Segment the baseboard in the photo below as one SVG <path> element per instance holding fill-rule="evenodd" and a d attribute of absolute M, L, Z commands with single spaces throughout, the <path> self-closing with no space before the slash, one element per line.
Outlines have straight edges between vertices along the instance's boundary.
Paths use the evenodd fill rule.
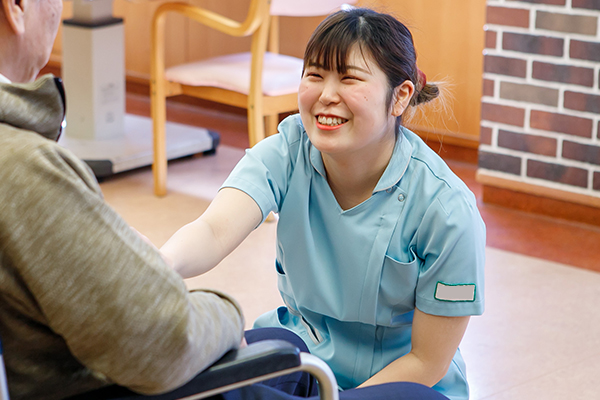
<path fill-rule="evenodd" d="M 593 225 L 600 226 L 600 198 L 583 194 L 570 192 L 562 190 L 493 176 L 478 170 L 476 180 L 483 185 L 483 202 L 532 213 Z"/>

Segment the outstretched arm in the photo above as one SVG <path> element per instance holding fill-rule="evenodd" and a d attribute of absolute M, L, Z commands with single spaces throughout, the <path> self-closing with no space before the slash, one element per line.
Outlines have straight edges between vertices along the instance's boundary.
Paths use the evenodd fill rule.
<path fill-rule="evenodd" d="M 420 383 L 432 387 L 442 379 L 447 372 L 454 355 L 466 330 L 470 317 L 446 317 L 427 314 L 415 308 L 412 332 L 412 348 L 410 352 L 394 361 L 361 385 L 361 387 L 375 385 L 389 382 L 406 381 Z"/>
<path fill-rule="evenodd" d="M 215 266 L 241 243 L 262 220 L 262 213 L 259 207 L 251 197 L 242 191 L 231 188 L 223 188 L 219 192 L 206 211 L 197 219 L 181 228 L 161 247 L 160 251 L 173 268 L 183 277 L 187 278 L 203 274 Z"/>

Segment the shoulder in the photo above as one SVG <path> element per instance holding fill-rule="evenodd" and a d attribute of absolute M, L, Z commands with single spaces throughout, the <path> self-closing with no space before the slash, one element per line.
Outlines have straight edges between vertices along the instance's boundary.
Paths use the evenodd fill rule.
<path fill-rule="evenodd" d="M 21 185 L 25 185 L 37 179 L 68 180 L 86 187 L 100 194 L 100 189 L 93 174 L 87 165 L 68 150 L 51 140 L 45 138 L 35 132 L 20 129 L 4 124 L 0 124 L 0 177 L 2 185 L 6 185 L 11 182 Z"/>
<path fill-rule="evenodd" d="M 410 164 L 409 168 L 414 178 L 418 177 L 421 188 L 437 197 L 440 196 L 445 197 L 452 194 L 459 195 L 469 202 L 474 202 L 475 198 L 473 194 L 466 184 L 455 174 L 442 158 L 429 147 L 420 137 L 410 130 L 403 128 L 403 132 L 404 138 L 412 145 L 412 151 Z"/>
<path fill-rule="evenodd" d="M 307 136 L 299 114 L 295 114 L 287 117 L 278 125 L 278 133 L 265 139 L 264 141 L 276 141 L 282 146 L 293 147 L 298 145 L 307 140 Z"/>
<path fill-rule="evenodd" d="M 278 133 L 268 137 L 258 143 L 252 148 L 248 150 L 248 153 L 263 160 L 275 159 L 282 163 L 288 160 L 293 164 L 295 164 L 300 154 L 305 153 L 309 145 L 308 137 L 299 114 L 295 114 L 285 118 L 278 126 Z"/>
<path fill-rule="evenodd" d="M 278 128 L 278 132 L 282 135 L 287 138 L 286 140 L 291 143 L 301 140 L 306 136 L 306 132 L 301 119 L 300 114 L 294 114 L 287 117 L 279 124 Z"/>

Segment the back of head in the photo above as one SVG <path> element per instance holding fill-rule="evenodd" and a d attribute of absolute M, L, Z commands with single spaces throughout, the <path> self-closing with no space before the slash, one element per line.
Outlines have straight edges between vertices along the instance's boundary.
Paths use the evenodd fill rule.
<path fill-rule="evenodd" d="M 388 98 L 388 105 L 392 103 L 393 89 L 408 80 L 414 84 L 415 92 L 409 104 L 415 106 L 435 99 L 439 93 L 438 87 L 434 84 L 426 82 L 425 76 L 418 68 L 416 62 L 416 53 L 412 36 L 408 28 L 392 16 L 363 8 L 354 9 L 338 11 L 325 19 L 316 29 L 308 42 L 304 57 L 304 67 L 312 63 L 317 64 L 328 70 L 336 70 L 340 73 L 345 73 L 347 58 L 353 46 L 357 45 L 363 55 L 370 56 L 387 77 L 390 90 Z"/>

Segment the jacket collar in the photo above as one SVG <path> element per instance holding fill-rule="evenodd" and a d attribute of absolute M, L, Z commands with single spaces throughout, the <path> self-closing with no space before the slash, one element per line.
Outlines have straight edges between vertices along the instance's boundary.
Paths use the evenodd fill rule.
<path fill-rule="evenodd" d="M 0 83 L 0 122 L 22 129 L 33 131 L 51 140 L 57 140 L 61 132 L 65 109 L 60 90 L 53 76 L 49 74 L 44 76 L 32 83 Z"/>

